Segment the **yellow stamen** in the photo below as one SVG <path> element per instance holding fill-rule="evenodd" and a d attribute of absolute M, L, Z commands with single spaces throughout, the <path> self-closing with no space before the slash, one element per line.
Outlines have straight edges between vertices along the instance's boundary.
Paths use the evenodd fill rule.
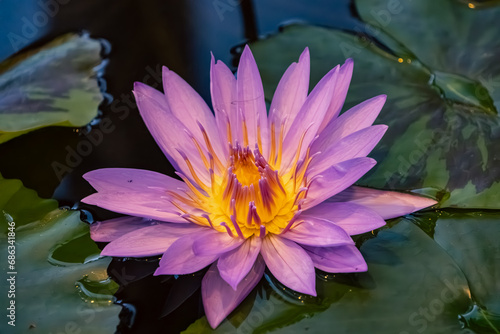
<path fill-rule="evenodd" d="M 181 155 L 186 163 L 194 180 L 204 191 L 208 192 L 208 188 L 209 189 L 199 178 L 193 167 L 191 162 L 190 161 L 184 153 L 181 154 Z M 180 150 L 179 153 L 181 153 Z"/>
<path fill-rule="evenodd" d="M 209 163 L 206 158 L 205 154 L 204 154 L 202 149 L 199 143 L 194 136 L 190 135 L 191 140 L 192 140 L 195 145 L 204 164 L 206 168 L 209 168 Z"/>

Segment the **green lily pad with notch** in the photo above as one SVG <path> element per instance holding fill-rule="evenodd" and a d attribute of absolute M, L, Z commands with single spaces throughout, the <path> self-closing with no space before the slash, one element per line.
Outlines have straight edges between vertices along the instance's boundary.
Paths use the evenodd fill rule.
<path fill-rule="evenodd" d="M 470 293 L 477 306 L 469 313 L 463 316 L 472 328 L 485 329 L 496 333 L 500 333 L 500 212 L 453 212 L 441 215 L 436 223 L 434 233 L 434 239 L 455 261 L 466 277 L 470 288 Z"/>
<path fill-rule="evenodd" d="M 356 274 L 333 274 L 317 273 L 317 298 L 305 296 L 301 298 L 275 284 L 275 291 L 268 291 L 266 282 L 255 298 L 248 298 L 215 330 L 211 330 L 205 318 L 201 318 L 190 326 L 184 333 L 320 333 L 354 333 L 399 333 L 403 334 L 424 332 L 433 333 L 474 333 L 470 328 L 463 328 L 458 315 L 465 314 L 474 307 L 467 279 L 452 257 L 435 242 L 418 224 L 433 226 L 441 212 L 415 216 L 399 219 L 391 223 L 392 227 L 381 230 L 376 237 L 367 239 L 360 248 L 368 264 L 369 272 Z M 496 255 L 500 254 L 500 250 L 495 249 Z"/>
<path fill-rule="evenodd" d="M 98 79 L 104 66 L 101 56 L 102 45 L 100 41 L 91 38 L 87 35 L 67 34 L 56 39 L 47 44 L 33 50 L 24 51 L 0 63 L 0 144 L 20 135 L 39 128 L 49 126 L 64 126 L 79 127 L 84 126 L 97 116 L 98 108 L 103 99 L 103 95 L 99 87 Z"/>
<path fill-rule="evenodd" d="M 21 181 L 0 179 L 1 192 L 0 199 L 0 225 L 4 234 L 0 240 L 0 252 L 5 255 L 1 261 L 3 271 L 6 276 L 0 283 L 0 288 L 5 294 L 5 308 L 11 300 L 15 300 L 15 328 L 7 324 L 11 319 L 5 317 L 0 324 L 0 332 L 31 333 L 35 331 L 42 333 L 75 333 L 79 331 L 92 334 L 114 331 L 118 322 L 118 317 L 121 307 L 113 304 L 113 295 L 119 286 L 110 280 L 106 271 L 110 259 L 99 258 L 100 250 L 90 238 L 88 224 L 80 222 L 80 212 L 52 208 L 57 205 L 57 201 L 40 199 L 33 191 L 23 187 Z M 8 254 L 15 255 L 15 263 L 8 263 Z M 11 288 L 9 277 L 15 278 L 15 287 Z M 9 291 L 16 295 L 6 298 Z"/>
<path fill-rule="evenodd" d="M 499 209 L 500 205 L 500 124 L 497 112 L 500 108 L 500 24 L 500 9 L 494 5 L 474 10 L 459 1 L 363 0 L 355 3 L 362 18 L 369 22 L 356 27 L 357 33 L 304 25 L 288 25 L 280 33 L 252 44 L 252 50 L 259 66 L 264 84 L 266 98 L 270 100 L 279 80 L 288 65 L 296 60 L 306 46 L 310 47 L 311 61 L 311 83 L 314 84 L 333 67 L 349 58 L 354 58 L 354 74 L 346 102 L 346 109 L 376 95 L 387 94 L 388 100 L 376 122 L 389 125 L 389 130 L 371 155 L 378 161 L 377 166 L 357 184 L 384 189 L 413 190 L 437 197 L 442 207 Z M 395 2 L 403 9 L 397 14 L 391 14 Z"/>

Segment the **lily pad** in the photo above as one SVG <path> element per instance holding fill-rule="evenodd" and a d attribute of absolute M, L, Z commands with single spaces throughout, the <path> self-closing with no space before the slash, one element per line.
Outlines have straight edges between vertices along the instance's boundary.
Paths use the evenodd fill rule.
<path fill-rule="evenodd" d="M 375 95 L 387 94 L 389 99 L 376 122 L 389 125 L 389 130 L 372 154 L 379 164 L 359 184 L 383 189 L 415 190 L 436 196 L 442 207 L 481 208 L 493 209 L 500 208 L 500 124 L 497 112 L 500 108 L 500 42 L 497 37 L 500 33 L 500 8 L 493 6 L 478 10 L 469 8 L 466 3 L 450 0 L 437 1 L 385 0 L 362 0 L 355 3 L 361 16 L 368 22 L 354 33 L 305 25 L 288 25 L 278 35 L 253 43 L 252 49 L 259 65 L 267 99 L 272 98 L 272 88 L 276 86 L 287 65 L 296 60 L 303 49 L 308 46 L 311 52 L 311 83 L 315 84 L 328 70 L 350 57 L 354 59 L 354 74 L 345 107 L 352 106 Z"/>
<path fill-rule="evenodd" d="M 15 311 L 7 310 L 7 315 L 15 314 L 15 328 L 10 323 L 14 318 L 5 318 L 0 324 L 0 332 L 30 333 L 34 330 L 45 333 L 65 333 L 83 331 L 87 333 L 113 332 L 118 322 L 118 314 L 121 308 L 112 303 L 117 284 L 109 280 L 106 270 L 110 260 L 99 258 L 100 249 L 90 240 L 88 225 L 80 221 L 80 212 L 52 208 L 58 204 L 52 200 L 41 200 L 34 192 L 23 187 L 21 181 L 0 179 L 1 192 L 0 199 L 0 225 L 3 231 L 8 230 L 7 235 L 0 239 L 0 251 L 5 255 L 2 261 L 2 269 L 9 280 L 4 278 L 0 284 L 0 288 L 6 295 L 6 304 L 9 308 L 14 301 Z"/>
<path fill-rule="evenodd" d="M 55 210 L 58 206 L 57 201 L 50 199 L 41 199 L 34 190 L 25 188 L 20 180 L 14 179 L 4 179 L 0 173 L 0 226 L 2 227 L 1 232 L 4 233 L 7 231 L 8 223 L 7 225 L 6 215 L 16 222 L 16 226 L 18 227 L 36 220 L 44 216 L 51 211 Z"/>
<path fill-rule="evenodd" d="M 439 245 L 444 248 L 455 261 L 466 276 L 470 289 L 470 293 L 476 305 L 473 311 L 465 316 L 465 320 L 472 326 L 500 332 L 500 245 L 498 241 L 500 237 L 500 214 L 491 212 L 470 212 L 468 213 L 454 213 L 442 215 L 436 224 L 434 238 Z"/>
<path fill-rule="evenodd" d="M 99 105 L 103 99 L 103 95 L 99 87 L 98 81 L 105 64 L 100 57 L 102 46 L 100 41 L 91 38 L 87 35 L 68 34 L 58 38 L 47 44 L 36 49 L 19 53 L 0 64 L 0 143 L 4 142 L 20 135 L 39 128 L 49 126 L 69 126 L 80 127 L 89 123 L 97 114 Z"/>
<path fill-rule="evenodd" d="M 437 333 L 473 333 L 469 328 L 463 328 L 458 316 L 466 313 L 474 307 L 467 278 L 451 256 L 445 251 L 422 229 L 418 225 L 434 225 L 441 212 L 414 217 L 410 216 L 394 221 L 392 227 L 379 232 L 376 237 L 367 240 L 361 245 L 361 250 L 368 264 L 368 273 L 334 275 L 318 272 L 317 279 L 318 298 L 295 295 L 276 285 L 272 292 L 264 287 L 268 284 L 263 284 L 255 299 L 248 298 L 213 332 L 204 318 L 200 319 L 189 327 L 184 333 L 268 333 L 303 333 L 307 331 L 318 333 L 331 333 L 334 326 L 336 333 L 418 333 L 422 332 Z M 500 255 L 500 250 L 495 249 L 493 254 Z"/>

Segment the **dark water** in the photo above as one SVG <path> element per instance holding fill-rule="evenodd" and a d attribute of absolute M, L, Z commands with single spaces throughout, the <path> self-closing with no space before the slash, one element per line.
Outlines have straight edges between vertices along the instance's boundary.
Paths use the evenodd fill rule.
<path fill-rule="evenodd" d="M 131 93 L 134 80 L 157 86 L 162 64 L 169 67 L 190 83 L 210 105 L 209 82 L 210 51 L 233 68 L 238 58 L 237 47 L 250 40 L 277 32 L 281 24 L 293 21 L 303 21 L 315 24 L 352 30 L 357 24 L 349 0 L 319 0 L 307 1 L 263 0 L 254 1 L 220 0 L 145 1 L 117 0 L 104 1 L 90 0 L 53 0 L 35 1 L 1 0 L 0 5 L 0 59 L 4 59 L 31 43 L 38 45 L 66 32 L 87 30 L 92 37 L 103 38 L 109 42 L 111 49 L 106 57 L 109 62 L 105 70 L 106 92 L 115 99 L 101 105 L 101 117 L 110 118 L 113 130 L 99 137 L 95 134 L 99 125 L 97 120 L 92 128 L 78 129 L 52 127 L 32 132 L 0 145 L 0 172 L 6 178 L 21 179 L 27 187 L 35 189 L 41 197 L 57 199 L 61 206 L 76 206 L 89 210 L 97 220 L 108 218 L 112 213 L 78 204 L 79 200 L 94 191 L 82 178 L 82 174 L 93 169 L 108 167 L 142 168 L 173 175 L 173 170 L 149 134 L 139 115 Z M 203 310 L 198 289 L 200 276 L 176 280 L 170 277 L 153 277 L 149 274 L 154 270 L 155 262 L 124 262 L 114 259 L 108 271 L 122 286 L 116 296 L 125 305 L 118 331 L 125 333 L 179 332 L 202 315 Z M 65 164 L 69 153 L 82 141 L 91 141 L 95 140 L 90 153 L 81 157 L 60 180 L 52 166 L 54 162 Z M 113 272 L 120 272 L 125 264 L 134 277 L 145 276 L 142 280 L 121 283 Z M 175 302 L 165 305 L 171 291 L 179 291 L 180 295 L 169 298 L 184 302 L 177 306 Z"/>

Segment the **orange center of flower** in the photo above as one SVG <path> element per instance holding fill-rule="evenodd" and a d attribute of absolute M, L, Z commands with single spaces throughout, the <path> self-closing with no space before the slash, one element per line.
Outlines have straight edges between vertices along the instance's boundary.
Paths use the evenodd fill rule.
<path fill-rule="evenodd" d="M 211 161 L 206 163 L 211 176 L 211 185 L 207 186 L 202 183 L 190 167 L 193 179 L 203 190 L 198 189 L 185 177 L 181 176 L 192 191 L 185 197 L 171 192 L 172 203 L 183 212 L 183 218 L 200 225 L 210 226 L 218 231 L 223 232 L 235 237 L 247 238 L 253 235 L 263 237 L 268 233 L 278 234 L 289 229 L 301 213 L 300 209 L 301 203 L 307 195 L 305 172 L 312 158 L 307 153 L 306 158 L 299 162 L 298 153 L 288 171 L 282 175 L 278 171 L 280 167 L 282 150 L 281 146 L 271 142 L 270 163 L 263 157 L 258 147 L 253 152 L 248 146 L 243 147 L 238 144 L 229 148 L 228 165 L 219 169 L 224 171 L 223 175 L 218 175 L 213 172 L 214 166 L 213 158 L 215 154 L 209 144 L 210 157 Z M 271 138 L 275 138 L 274 124 L 271 128 Z M 279 137 L 278 142 L 282 142 L 282 130 Z M 190 166 L 189 160 L 185 157 L 186 164 Z"/>

